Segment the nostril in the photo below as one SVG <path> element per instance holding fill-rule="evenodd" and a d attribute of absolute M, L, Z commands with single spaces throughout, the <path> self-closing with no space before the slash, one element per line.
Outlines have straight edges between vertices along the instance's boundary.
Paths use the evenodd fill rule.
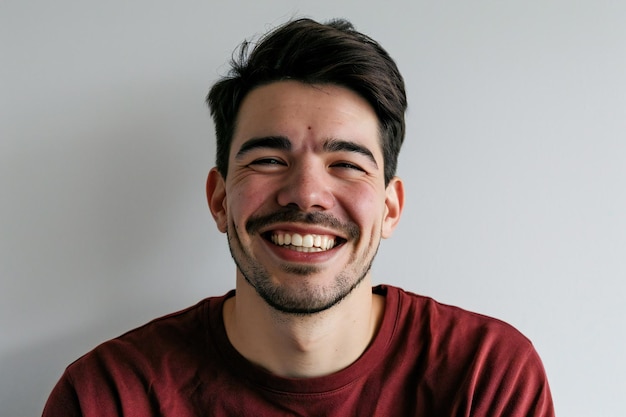
<path fill-rule="evenodd" d="M 313 209 L 318 210 L 322 210 L 329 209 L 334 206 L 334 195 L 322 178 L 315 179 L 310 176 L 306 177 L 299 175 L 290 176 L 289 182 L 284 184 L 277 196 L 277 203 L 283 207 L 296 207 L 300 210 L 305 211 Z"/>

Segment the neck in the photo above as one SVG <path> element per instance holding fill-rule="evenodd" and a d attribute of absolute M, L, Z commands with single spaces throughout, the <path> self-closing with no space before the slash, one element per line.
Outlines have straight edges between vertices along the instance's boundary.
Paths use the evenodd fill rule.
<path fill-rule="evenodd" d="M 245 358 L 279 376 L 302 378 L 326 375 L 342 369 L 354 362 L 366 349 L 374 337 L 381 321 L 384 302 L 382 297 L 373 295 L 369 275 L 346 298 L 336 305 L 325 311 L 309 315 L 295 315 L 282 313 L 269 306 L 243 278 L 238 277 L 236 296 L 228 300 L 224 306 L 224 321 L 228 337 L 232 344 Z"/>

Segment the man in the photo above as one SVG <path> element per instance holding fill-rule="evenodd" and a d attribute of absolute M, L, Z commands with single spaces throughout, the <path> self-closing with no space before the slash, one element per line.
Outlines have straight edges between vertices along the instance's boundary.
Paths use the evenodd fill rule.
<path fill-rule="evenodd" d="M 100 346 L 69 366 L 48 400 L 43 416 L 404 416 L 554 416 L 551 397 L 542 364 L 530 342 L 511 327 L 499 321 L 455 308 L 388 286 L 372 287 L 370 268 L 381 239 L 390 237 L 400 218 L 404 198 L 403 183 L 395 175 L 398 154 L 404 137 L 406 101 L 403 80 L 392 59 L 375 41 L 355 31 L 347 21 L 334 21 L 325 25 L 305 19 L 288 22 L 264 37 L 250 54 L 246 43 L 230 74 L 212 87 L 208 99 L 217 132 L 217 166 L 208 173 L 207 188 L 208 205 L 220 231 L 227 234 L 230 251 L 237 267 L 236 290 L 224 296 L 210 298 L 189 309 L 156 320 Z"/>

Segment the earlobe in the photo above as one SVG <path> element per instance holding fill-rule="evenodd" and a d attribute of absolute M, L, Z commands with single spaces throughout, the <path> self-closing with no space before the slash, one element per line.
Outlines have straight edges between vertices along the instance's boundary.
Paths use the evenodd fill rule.
<path fill-rule="evenodd" d="M 209 208 L 219 231 L 226 234 L 227 228 L 227 207 L 225 182 L 221 174 L 217 170 L 216 168 L 212 168 L 209 173 L 206 184 L 206 192 Z"/>
<path fill-rule="evenodd" d="M 399 222 L 404 204 L 404 187 L 401 179 L 397 177 L 393 177 L 386 188 L 386 195 L 385 206 L 386 204 L 385 216 L 383 220 L 382 231 L 382 238 L 390 238 L 392 234 Z"/>

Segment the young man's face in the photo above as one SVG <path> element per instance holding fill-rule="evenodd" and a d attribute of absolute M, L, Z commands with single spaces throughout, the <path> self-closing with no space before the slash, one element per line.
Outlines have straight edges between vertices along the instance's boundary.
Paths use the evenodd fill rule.
<path fill-rule="evenodd" d="M 402 184 L 394 178 L 386 188 L 378 120 L 368 102 L 348 89 L 333 85 L 309 85 L 294 81 L 280 81 L 256 88 L 245 97 L 240 109 L 230 151 L 228 173 L 225 182 L 214 169 L 209 177 L 207 188 L 210 207 L 220 230 L 227 233 L 231 253 L 242 275 L 270 305 L 283 312 L 304 314 L 325 310 L 338 303 L 367 275 L 381 238 L 389 236 L 399 219 L 403 201 Z"/>

